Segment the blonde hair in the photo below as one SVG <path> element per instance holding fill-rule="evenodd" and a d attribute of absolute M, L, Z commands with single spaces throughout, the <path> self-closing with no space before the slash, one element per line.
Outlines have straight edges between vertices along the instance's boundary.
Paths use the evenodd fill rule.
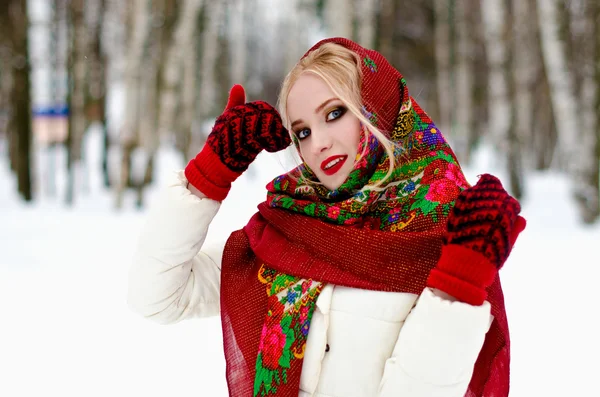
<path fill-rule="evenodd" d="M 362 79 L 362 73 L 359 55 L 354 52 L 340 45 L 333 43 L 326 43 L 311 52 L 297 63 L 283 81 L 278 100 L 278 108 L 285 126 L 290 130 L 290 135 L 294 138 L 287 112 L 287 97 L 293 85 L 303 73 L 313 73 L 322 79 L 328 86 L 337 98 L 341 100 L 351 113 L 359 119 L 363 126 L 363 133 L 373 135 L 379 142 L 385 150 L 389 159 L 389 169 L 385 177 L 374 185 L 364 187 L 367 188 L 376 188 L 382 185 L 393 173 L 395 166 L 395 159 L 394 152 L 396 144 L 387 138 L 385 134 L 370 122 L 363 113 L 363 104 L 360 90 Z M 365 155 L 368 149 L 368 144 L 356 160 L 357 163 Z"/>

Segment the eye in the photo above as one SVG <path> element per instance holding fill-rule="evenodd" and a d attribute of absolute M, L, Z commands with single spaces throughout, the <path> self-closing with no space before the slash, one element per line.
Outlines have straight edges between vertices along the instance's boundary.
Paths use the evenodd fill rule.
<path fill-rule="evenodd" d="M 333 110 L 328 113 L 327 116 L 326 120 L 329 121 L 333 121 L 341 117 L 345 114 L 346 110 L 346 109 L 341 107 Z"/>
<path fill-rule="evenodd" d="M 296 132 L 296 134 L 299 140 L 302 140 L 306 138 L 310 135 L 310 130 L 306 128 L 305 128 L 301 130 Z"/>

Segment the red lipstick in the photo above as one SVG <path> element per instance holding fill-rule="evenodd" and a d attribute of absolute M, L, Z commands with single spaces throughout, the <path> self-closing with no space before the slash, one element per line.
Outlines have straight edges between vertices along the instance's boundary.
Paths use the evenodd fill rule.
<path fill-rule="evenodd" d="M 348 155 L 334 155 L 324 160 L 321 165 L 321 170 L 327 175 L 332 175 L 339 171 L 347 159 Z"/>

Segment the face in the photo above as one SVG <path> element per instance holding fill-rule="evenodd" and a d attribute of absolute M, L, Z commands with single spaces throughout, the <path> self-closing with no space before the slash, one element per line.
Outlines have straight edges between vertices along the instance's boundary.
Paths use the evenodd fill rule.
<path fill-rule="evenodd" d="M 353 169 L 361 136 L 361 123 L 332 92 L 324 81 L 319 77 L 311 73 L 303 73 L 297 80 L 291 88 L 287 100 L 287 111 L 293 132 L 298 139 L 300 152 L 304 161 L 313 171 L 323 185 L 332 191 L 339 188 Z"/>

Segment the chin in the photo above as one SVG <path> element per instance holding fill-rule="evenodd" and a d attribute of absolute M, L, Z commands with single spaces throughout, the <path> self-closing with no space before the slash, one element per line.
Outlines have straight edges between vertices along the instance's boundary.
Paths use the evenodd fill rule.
<path fill-rule="evenodd" d="M 346 170 L 342 169 L 335 174 L 330 176 L 325 174 L 321 172 L 315 172 L 316 176 L 323 186 L 330 190 L 335 190 L 339 188 L 346 181 L 350 174 L 353 168 L 353 165 Z"/>
<path fill-rule="evenodd" d="M 323 183 L 323 184 L 327 189 L 332 191 L 337 189 L 342 185 L 340 184 L 335 184 L 327 183 Z"/>
<path fill-rule="evenodd" d="M 322 181 L 323 185 L 328 189 L 331 190 L 335 190 L 339 188 L 345 181 L 348 177 L 349 174 L 343 177 L 329 178 L 328 179 L 328 180 L 324 182 Z"/>

